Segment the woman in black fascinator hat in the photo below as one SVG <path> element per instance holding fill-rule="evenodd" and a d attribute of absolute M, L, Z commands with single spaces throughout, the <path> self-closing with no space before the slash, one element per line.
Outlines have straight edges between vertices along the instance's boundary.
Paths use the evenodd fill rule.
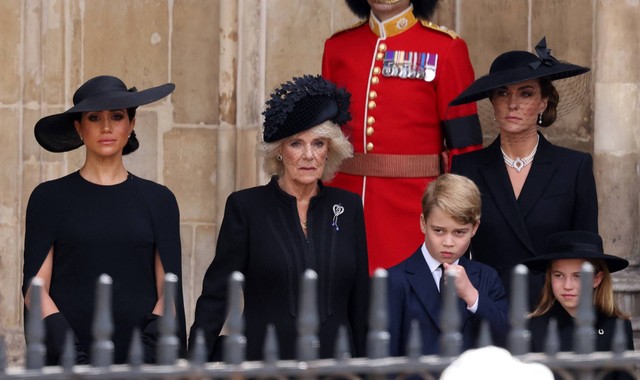
<path fill-rule="evenodd" d="M 589 68 L 558 60 L 552 55 L 544 37 L 535 48 L 535 54 L 525 51 L 508 51 L 498 56 L 493 62 L 488 74 L 479 78 L 452 101 L 452 105 L 464 104 L 488 98 L 491 103 L 492 116 L 499 127 L 499 134 L 492 144 L 482 150 L 454 157 L 451 171 L 473 179 L 483 194 L 482 223 L 472 241 L 472 258 L 497 268 L 506 288 L 510 288 L 510 274 L 513 267 L 524 260 L 542 254 L 546 237 L 556 232 L 574 230 L 598 231 L 598 206 L 592 159 L 590 154 L 552 145 L 539 130 L 552 125 L 558 116 L 579 103 L 584 94 L 584 83 L 588 83 Z M 544 279 L 542 275 L 533 275 L 529 286 L 531 307 L 537 303 Z M 559 94 L 557 88 L 572 89 Z"/>
<path fill-rule="evenodd" d="M 224 337 L 219 336 L 227 315 L 227 286 L 229 276 L 236 270 L 244 275 L 244 314 L 246 329 L 246 359 L 262 360 L 267 326 L 275 326 L 280 359 L 296 359 L 297 322 L 301 300 L 299 282 L 307 268 L 317 272 L 318 290 L 318 355 L 323 358 L 333 357 L 339 328 L 344 325 L 348 334 L 351 352 L 355 356 L 364 355 L 366 336 L 368 281 L 367 250 L 362 201 L 356 194 L 324 185 L 335 173 L 343 159 L 353 155 L 353 148 L 339 128 L 350 119 L 349 108 L 350 94 L 319 76 L 304 75 L 285 82 L 274 90 L 266 103 L 260 152 L 264 157 L 264 171 L 272 177 L 268 184 L 234 192 L 228 197 L 216 247 L 216 254 L 205 275 L 202 293 L 196 304 L 195 321 L 191 328 L 189 349 L 193 349 L 198 331 L 203 331 L 210 360 L 221 360 Z"/>
<path fill-rule="evenodd" d="M 47 365 L 59 364 L 67 331 L 73 332 L 78 364 L 90 362 L 94 299 L 97 280 L 104 273 L 112 279 L 114 331 L 111 338 L 114 344 L 113 359 L 115 363 L 126 363 L 133 332 L 138 328 L 142 333 L 145 362 L 155 362 L 159 318 L 163 313 L 164 276 L 170 273 L 178 277 L 175 306 L 177 321 L 177 333 L 182 353 L 186 350 L 186 333 L 181 281 L 181 254 L 179 212 L 175 196 L 167 187 L 135 176 L 127 171 L 122 158 L 140 147 L 134 131 L 136 107 L 159 100 L 169 95 L 176 87 L 170 83 L 140 91 L 128 87 L 118 77 L 104 75 L 90 79 L 77 89 L 73 97 L 74 106 L 64 112 L 42 118 L 35 124 L 35 138 L 42 147 L 51 152 L 67 152 L 85 145 L 85 161 L 80 169 L 64 177 L 42 183 L 35 188 L 30 197 L 26 214 L 23 293 L 25 297 L 25 313 L 30 312 L 31 280 L 36 276 L 43 281 L 42 308 L 46 331 Z"/>

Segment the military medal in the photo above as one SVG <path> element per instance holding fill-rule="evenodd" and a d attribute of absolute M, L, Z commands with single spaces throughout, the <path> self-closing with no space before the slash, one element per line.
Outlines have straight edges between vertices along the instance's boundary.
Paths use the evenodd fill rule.
<path fill-rule="evenodd" d="M 389 50 L 385 53 L 385 57 L 383 63 L 382 75 L 386 77 L 387 77 L 391 76 L 394 62 L 394 52 Z"/>
<path fill-rule="evenodd" d="M 437 63 L 438 55 L 433 53 L 428 53 L 427 56 L 424 81 L 430 82 L 434 80 L 435 79 Z"/>
<path fill-rule="evenodd" d="M 426 54 L 424 53 L 420 53 L 420 61 L 419 65 L 417 69 L 417 73 L 416 78 L 419 79 L 424 79 L 425 74 Z"/>
<path fill-rule="evenodd" d="M 412 52 L 410 53 L 409 66 L 409 72 L 408 77 L 412 79 L 416 78 L 417 74 L 417 66 L 416 68 L 418 53 L 416 52 Z"/>
<path fill-rule="evenodd" d="M 409 76 L 410 72 L 410 68 L 412 53 L 410 52 L 403 52 L 402 57 L 401 69 L 400 74 L 400 78 L 405 79 Z"/>

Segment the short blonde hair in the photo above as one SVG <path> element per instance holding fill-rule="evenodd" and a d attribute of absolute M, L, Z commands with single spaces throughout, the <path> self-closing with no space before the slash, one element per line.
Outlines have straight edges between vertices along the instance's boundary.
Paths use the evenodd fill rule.
<path fill-rule="evenodd" d="M 329 143 L 329 149 L 327 159 L 321 179 L 323 181 L 329 181 L 334 177 L 344 159 L 353 157 L 353 146 L 344 135 L 338 125 L 329 120 L 309 129 L 320 137 L 328 139 Z M 271 176 L 275 175 L 281 177 L 284 173 L 284 164 L 276 158 L 281 151 L 282 143 L 291 137 L 287 137 L 273 142 L 263 142 L 258 146 L 264 158 L 264 166 L 265 173 Z"/>
<path fill-rule="evenodd" d="M 440 176 L 429 184 L 423 195 L 422 202 L 422 212 L 425 220 L 436 206 L 460 224 L 470 224 L 475 225 L 479 222 L 481 214 L 481 196 L 478 188 L 473 181 L 463 176 L 449 173 Z"/>

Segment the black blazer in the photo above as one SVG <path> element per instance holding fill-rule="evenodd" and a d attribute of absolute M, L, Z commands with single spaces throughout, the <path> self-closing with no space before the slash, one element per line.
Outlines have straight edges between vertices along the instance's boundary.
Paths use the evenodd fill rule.
<path fill-rule="evenodd" d="M 305 269 L 314 269 L 318 275 L 318 297 L 320 357 L 333 357 L 339 326 L 345 326 L 349 335 L 353 355 L 365 355 L 369 276 L 362 198 L 355 194 L 320 184 L 320 193 L 311 200 L 308 212 L 308 237 L 305 237 L 299 221 L 295 198 L 281 190 L 274 176 L 269 184 L 235 192 L 228 197 L 217 243 L 216 254 L 204 277 L 202 293 L 196 304 L 195 319 L 189 339 L 191 350 L 197 329 L 204 329 L 210 360 L 218 360 L 213 349 L 221 345 L 218 337 L 227 315 L 227 277 L 234 271 L 240 271 L 245 275 L 244 296 L 244 312 L 246 331 L 248 360 L 262 360 L 266 329 L 269 324 L 275 325 L 281 359 L 295 358 L 299 298 L 299 283 Z M 334 219 L 334 206 L 341 206 L 344 211 Z"/>
<path fill-rule="evenodd" d="M 576 351 L 573 346 L 574 322 L 574 318 L 556 301 L 549 311 L 545 314 L 541 316 L 531 318 L 529 322 L 529 329 L 531 332 L 531 352 L 544 352 L 547 335 L 548 326 L 551 318 L 557 319 L 558 327 L 558 331 L 560 343 L 560 351 Z M 595 351 L 611 351 L 617 317 L 606 316 L 600 312 L 596 312 L 596 319 L 594 327 L 595 337 Z M 634 347 L 632 326 L 630 320 L 624 320 L 624 331 L 627 344 L 625 349 L 633 351 Z M 616 371 L 604 377 L 607 380 L 612 380 L 633 379 L 636 377 L 622 371 Z"/>
<path fill-rule="evenodd" d="M 408 258 L 388 270 L 388 292 L 390 351 L 391 356 L 400 356 L 405 355 L 411 324 L 414 319 L 419 322 L 422 336 L 422 353 L 426 355 L 439 354 L 440 322 L 442 306 L 440 293 L 420 248 Z M 506 294 L 499 277 L 494 269 L 484 264 L 472 261 L 463 256 L 459 261 L 459 265 L 464 267 L 469 279 L 479 293 L 478 308 L 475 313 L 468 312 L 465 301 L 458 298 L 458 309 L 461 317 L 460 324 L 464 350 L 475 347 L 482 319 L 488 321 L 491 328 L 494 344 L 504 346 L 508 328 L 508 304 Z"/>
<path fill-rule="evenodd" d="M 472 241 L 471 258 L 487 264 L 497 269 L 508 292 L 511 285 L 511 272 L 513 267 L 528 258 L 543 254 L 545 250 L 546 238 L 553 233 L 571 230 L 585 230 L 598 233 L 598 207 L 595 181 L 592 166 L 592 159 L 589 154 L 553 145 L 539 133 L 540 138 L 537 152 L 519 198 L 515 198 L 500 148 L 500 136 L 489 146 L 481 150 L 454 156 L 452 163 L 452 172 L 463 175 L 473 180 L 479 188 L 482 195 L 482 213 L 480 226 Z M 544 274 L 530 275 L 530 302 L 532 306 L 537 303 L 544 280 Z"/>

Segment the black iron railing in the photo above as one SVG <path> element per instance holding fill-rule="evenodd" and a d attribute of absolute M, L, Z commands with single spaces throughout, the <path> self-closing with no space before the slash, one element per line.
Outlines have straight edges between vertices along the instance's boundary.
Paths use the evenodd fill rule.
<path fill-rule="evenodd" d="M 165 277 L 164 316 L 160 322 L 160 336 L 157 347 L 157 365 L 143 364 L 143 350 L 139 331 L 134 332 L 130 348 L 128 364 L 113 365 L 113 343 L 109 340 L 114 327 L 111 317 L 111 280 L 106 274 L 99 278 L 96 290 L 96 316 L 93 322 L 94 343 L 91 348 L 91 365 L 75 365 L 75 353 L 71 335 L 68 335 L 61 366 L 45 366 L 44 324 L 40 316 L 40 290 L 42 283 L 35 279 L 32 285 L 32 308 L 27 322 L 25 367 L 7 367 L 5 343 L 0 338 L 0 379 L 184 379 L 301 378 L 327 377 L 355 379 L 365 377 L 383 379 L 393 375 L 400 377 L 415 375 L 425 379 L 437 379 L 445 368 L 461 354 L 462 337 L 458 329 L 459 319 L 455 291 L 452 286 L 445 286 L 442 332 L 440 339 L 441 355 L 422 356 L 419 324 L 413 324 L 405 357 L 389 357 L 389 334 L 387 330 L 387 303 L 386 271 L 378 269 L 373 276 L 366 358 L 351 358 L 346 329 L 340 329 L 333 359 L 318 359 L 318 323 L 316 299 L 317 275 L 308 269 L 301 280 L 301 303 L 298 321 L 297 360 L 280 360 L 273 325 L 268 328 L 264 351 L 264 361 L 245 361 L 246 340 L 244 336 L 241 295 L 244 279 L 241 273 L 233 273 L 229 279 L 229 312 L 227 338 L 224 344 L 224 362 L 207 362 L 206 343 L 199 331 L 189 358 L 178 358 L 178 339 L 175 335 L 175 313 L 171 307 L 176 289 L 177 276 L 170 274 Z M 640 354 L 633 351 L 625 351 L 626 341 L 622 323 L 616 327 L 612 352 L 595 352 L 594 311 L 591 303 L 593 268 L 586 264 L 581 273 L 582 295 L 576 320 L 575 345 L 574 352 L 558 352 L 559 343 L 555 325 L 550 327 L 545 353 L 529 353 L 530 333 L 527 329 L 527 267 L 519 266 L 514 269 L 507 348 L 513 356 L 523 362 L 534 362 L 546 365 L 558 376 L 565 379 L 600 379 L 612 370 L 625 371 L 635 377 L 636 367 L 640 362 Z M 478 341 L 479 347 L 492 345 L 488 326 L 483 324 Z M 449 278 L 447 284 L 454 284 L 454 278 Z"/>

